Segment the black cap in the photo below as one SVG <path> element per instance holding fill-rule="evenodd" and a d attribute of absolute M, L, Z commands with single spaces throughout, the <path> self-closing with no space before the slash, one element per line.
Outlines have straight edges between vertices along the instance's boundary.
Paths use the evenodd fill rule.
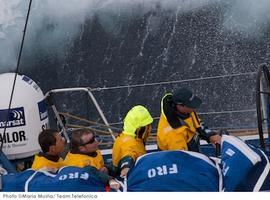
<path fill-rule="evenodd" d="M 172 97 L 172 101 L 176 104 L 182 104 L 187 107 L 192 108 L 194 109 L 199 107 L 200 106 L 202 102 L 201 99 L 193 94 L 192 93 L 191 91 L 185 88 L 180 88 L 182 89 L 178 89 L 173 93 Z"/>

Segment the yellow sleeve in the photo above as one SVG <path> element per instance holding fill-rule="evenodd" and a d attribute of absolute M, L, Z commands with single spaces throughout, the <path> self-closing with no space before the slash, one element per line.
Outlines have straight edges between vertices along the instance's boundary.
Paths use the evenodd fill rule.
<path fill-rule="evenodd" d="M 129 156 L 133 158 L 133 160 L 137 160 L 136 159 L 138 156 L 138 154 L 136 150 L 138 148 L 136 144 L 136 140 L 135 139 L 133 140 L 128 140 L 128 141 L 123 143 L 121 147 L 121 152 L 120 161 L 123 157 L 128 156 Z"/>
<path fill-rule="evenodd" d="M 136 139 L 129 136 L 127 136 L 121 135 L 123 136 L 118 137 L 115 142 L 113 148 L 112 161 L 114 166 L 117 167 L 118 167 L 120 160 L 125 157 L 128 156 L 130 157 L 135 161 L 138 156 L 137 150 L 138 151 L 139 151 L 138 147 L 136 143 Z"/>

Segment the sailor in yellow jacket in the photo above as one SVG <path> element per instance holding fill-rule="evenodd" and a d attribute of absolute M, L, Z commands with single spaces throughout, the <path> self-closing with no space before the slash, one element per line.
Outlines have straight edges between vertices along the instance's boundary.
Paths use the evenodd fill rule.
<path fill-rule="evenodd" d="M 73 166 L 82 168 L 86 166 L 90 166 L 94 167 L 99 170 L 107 173 L 107 169 L 104 165 L 104 161 L 100 151 L 98 148 L 99 143 L 96 138 L 96 135 L 88 129 L 78 129 L 72 132 L 71 145 L 71 149 L 66 156 L 63 164 L 66 166 Z"/>
<path fill-rule="evenodd" d="M 43 169 L 46 170 L 52 171 L 56 171 L 63 166 L 63 160 L 60 156 L 64 149 L 66 141 L 63 137 L 61 137 L 57 130 L 53 130 L 49 129 L 47 130 L 43 130 L 39 135 L 38 139 L 39 145 L 40 145 L 42 150 L 39 154 L 35 155 L 33 163 L 31 168 L 35 170 Z"/>
<path fill-rule="evenodd" d="M 220 143 L 221 136 L 204 126 L 201 122 L 195 111 L 195 109 L 199 107 L 202 102 L 201 99 L 194 95 L 190 90 L 183 88 L 176 90 L 173 94 L 169 93 L 164 96 L 161 102 L 161 114 L 160 119 L 158 125 L 157 134 L 157 138 L 158 148 L 161 150 L 186 150 L 195 151 L 199 152 L 199 138 L 203 139 L 214 144 Z"/>
<path fill-rule="evenodd" d="M 138 157 L 146 153 L 145 144 L 148 137 L 151 131 L 151 126 L 153 119 L 150 114 L 148 110 L 144 107 L 140 105 L 137 105 L 130 110 L 127 114 L 124 120 L 124 126 L 123 131 L 116 139 L 113 146 L 112 161 L 117 175 L 120 175 L 121 177 L 125 177 L 130 168 L 134 165 L 134 163 Z"/>
<path fill-rule="evenodd" d="M 112 188 L 117 190 L 120 188 L 120 184 L 110 176 L 108 175 L 108 171 L 107 167 L 105 167 L 103 158 L 99 149 L 98 150 L 99 141 L 97 140 L 97 136 L 91 131 L 88 129 L 84 128 L 82 129 L 78 129 L 72 132 L 71 141 L 71 149 L 69 153 L 67 154 L 63 163 L 64 166 L 71 166 L 78 167 L 82 168 L 88 166 L 96 168 L 98 172 L 98 176 L 100 177 L 102 181 L 107 183 Z"/>

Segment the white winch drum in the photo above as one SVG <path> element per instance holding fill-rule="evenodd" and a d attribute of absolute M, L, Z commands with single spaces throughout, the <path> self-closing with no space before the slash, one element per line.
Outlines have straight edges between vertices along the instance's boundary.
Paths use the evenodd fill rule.
<path fill-rule="evenodd" d="M 15 76 L 15 73 L 5 73 L 0 75 L 0 89 L 1 93 L 0 104 L 0 145 L 3 141 L 3 147 L 2 149 L 7 158 L 11 160 L 25 158 L 33 155 L 39 151 L 40 147 L 38 143 L 38 136 L 42 129 L 45 129 L 49 127 L 48 115 L 44 98 L 44 94 L 36 83 L 28 77 L 24 75 L 17 75 L 14 92 L 9 114 L 8 113 L 9 102 L 11 97 L 12 88 Z M 3 134 L 5 126 L 6 126 L 5 134 Z"/>

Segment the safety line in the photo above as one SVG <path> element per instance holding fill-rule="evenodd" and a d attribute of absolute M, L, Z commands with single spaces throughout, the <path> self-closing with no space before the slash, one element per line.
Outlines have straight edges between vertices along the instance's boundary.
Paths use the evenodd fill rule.
<path fill-rule="evenodd" d="M 247 73 L 242 73 L 232 74 L 224 75 L 214 76 L 206 77 L 194 78 L 182 80 L 168 81 L 166 81 L 154 83 L 136 84 L 132 85 L 125 85 L 119 86 L 105 87 L 91 88 L 91 91 L 95 91 L 110 90 L 126 88 L 132 88 L 139 87 L 152 86 L 168 84 L 181 83 L 186 82 L 197 81 L 213 79 L 223 78 L 239 76 L 255 75 L 257 73 L 255 72 L 245 72 Z"/>

